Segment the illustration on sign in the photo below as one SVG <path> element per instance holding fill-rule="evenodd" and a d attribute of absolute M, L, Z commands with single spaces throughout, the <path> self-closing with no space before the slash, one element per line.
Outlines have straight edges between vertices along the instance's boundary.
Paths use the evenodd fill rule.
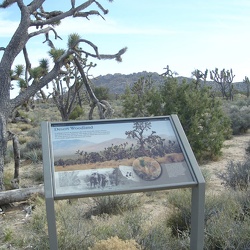
<path fill-rule="evenodd" d="M 194 183 L 193 178 L 169 119 L 168 118 L 157 120 L 137 120 L 118 123 L 111 122 L 99 123 L 87 123 L 51 124 L 51 131 L 52 149 L 54 168 L 54 174 L 55 190 L 56 194 L 98 193 L 106 191 L 137 190 L 170 186 L 174 184 L 179 184 Z"/>

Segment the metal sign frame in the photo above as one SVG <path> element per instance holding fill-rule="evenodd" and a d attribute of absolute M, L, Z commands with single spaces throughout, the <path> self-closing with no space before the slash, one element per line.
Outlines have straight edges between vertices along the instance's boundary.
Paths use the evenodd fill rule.
<path fill-rule="evenodd" d="M 184 188 L 192 188 L 191 223 L 191 231 L 190 248 L 196 250 L 203 249 L 204 239 L 204 223 L 205 181 L 177 115 L 153 117 L 142 118 L 87 121 L 67 122 L 42 122 L 41 126 L 42 132 L 43 163 L 44 173 L 44 185 L 50 249 L 58 249 L 54 201 L 61 199 L 87 197 L 127 193 Z M 124 167 L 124 163 L 118 166 L 105 168 L 99 168 L 97 161 L 93 164 L 82 160 L 75 159 L 75 146 L 70 147 L 72 140 L 74 146 L 81 139 L 80 144 L 88 152 L 92 151 L 96 152 L 102 149 L 110 143 L 116 141 L 117 145 L 122 142 L 125 145 L 129 145 L 128 139 L 123 136 L 133 136 L 132 132 L 137 124 L 148 124 L 147 128 L 144 127 L 143 133 L 159 143 L 166 141 L 164 138 L 170 136 L 177 144 L 178 153 L 171 154 L 172 163 L 168 161 L 169 156 L 162 159 L 157 152 L 151 157 L 143 157 L 141 150 L 138 154 L 138 158 L 132 162 L 127 160 Z M 67 160 L 71 163 L 65 166 L 64 160 L 60 159 L 65 153 L 65 149 L 64 144 L 67 144 L 68 156 Z M 111 181 L 112 173 L 115 168 L 116 175 L 116 185 Z M 92 184 L 98 174 L 99 181 L 102 177 L 102 182 Z M 98 138 L 93 147 L 89 144 Z M 74 183 L 68 178 L 74 175 Z M 116 139 L 117 134 L 121 135 L 119 140 Z M 65 178 L 68 184 L 65 186 Z M 148 140 L 149 144 L 153 140 Z M 125 174 L 130 172 L 129 176 Z M 148 148 L 153 148 L 148 145 Z"/>

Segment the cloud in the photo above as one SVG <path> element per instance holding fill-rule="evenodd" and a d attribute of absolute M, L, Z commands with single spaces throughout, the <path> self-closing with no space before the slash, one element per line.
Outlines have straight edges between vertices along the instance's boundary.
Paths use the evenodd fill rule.
<path fill-rule="evenodd" d="M 86 20 L 78 18 L 70 18 L 63 20 L 61 25 L 57 29 L 58 33 L 63 35 L 67 35 L 71 33 L 88 34 L 118 34 L 131 35 L 135 34 L 140 35 L 154 35 L 167 34 L 174 33 L 175 31 L 153 26 L 149 27 L 144 27 L 143 25 L 139 25 L 131 27 L 120 24 L 111 19 L 106 20 L 106 21 L 100 18 L 94 18 L 90 20 Z"/>
<path fill-rule="evenodd" d="M 2 15 L 1 14 L 0 21 L 0 37 L 8 37 L 12 36 L 18 26 L 19 23 L 15 21 L 7 20 L 4 19 Z"/>

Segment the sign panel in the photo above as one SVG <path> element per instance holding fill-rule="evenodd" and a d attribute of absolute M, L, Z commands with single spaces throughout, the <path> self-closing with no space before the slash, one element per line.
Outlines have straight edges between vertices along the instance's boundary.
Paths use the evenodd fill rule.
<path fill-rule="evenodd" d="M 99 194 L 119 193 L 171 188 L 183 186 L 191 186 L 197 184 L 192 170 L 185 154 L 185 152 L 177 133 L 171 117 L 154 117 L 150 118 L 129 119 L 117 120 L 107 120 L 72 122 L 50 123 L 49 127 L 51 144 L 52 168 L 54 192 L 54 197 L 77 196 L 91 196 Z"/>

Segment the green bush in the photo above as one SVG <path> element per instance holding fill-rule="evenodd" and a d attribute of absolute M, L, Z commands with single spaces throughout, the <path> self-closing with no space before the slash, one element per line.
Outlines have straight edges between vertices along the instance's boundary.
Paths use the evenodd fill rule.
<path fill-rule="evenodd" d="M 75 120 L 81 116 L 85 115 L 84 114 L 84 112 L 82 108 L 78 105 L 78 106 L 75 107 L 69 117 L 70 120 Z"/>
<path fill-rule="evenodd" d="M 104 196 L 93 198 L 95 203 L 94 207 L 90 209 L 89 213 L 90 215 L 111 214 L 122 214 L 123 212 L 132 210 L 139 206 L 141 204 L 139 196 L 135 194 L 123 194 L 125 195 L 120 195 Z"/>
<path fill-rule="evenodd" d="M 122 99 L 123 113 L 125 117 L 140 117 L 149 116 L 152 108 L 151 102 L 155 102 L 156 101 L 160 102 L 159 95 L 157 89 L 154 85 L 150 77 L 150 76 L 146 78 L 144 77 L 139 78 L 137 82 L 135 82 L 131 88 L 127 87 L 125 91 L 124 95 L 122 95 Z"/>
<path fill-rule="evenodd" d="M 250 127 L 250 101 L 248 100 L 243 100 L 235 102 L 233 104 L 229 103 L 227 103 L 226 108 L 226 110 L 229 116 L 230 117 L 232 130 L 234 135 L 237 135 L 246 133 Z"/>
<path fill-rule="evenodd" d="M 32 160 L 30 161 L 35 164 L 41 162 L 42 160 L 42 150 L 40 149 L 34 149 L 28 152 L 24 153 L 24 158 L 28 160 Z"/>
<path fill-rule="evenodd" d="M 228 194 L 223 194 L 215 198 L 217 202 L 213 201 L 214 212 L 212 216 L 206 221 L 205 232 L 205 249 L 209 250 L 226 249 L 249 249 L 250 245 L 250 230 L 249 226 L 250 218 L 248 213 L 243 209 L 247 203 L 249 210 L 249 195 L 244 197 L 243 193 L 236 192 L 231 192 Z M 242 212 L 245 211 L 245 214 Z"/>
<path fill-rule="evenodd" d="M 41 140 L 33 140 L 31 141 L 26 143 L 26 149 L 27 151 L 32 150 L 41 150 L 42 148 L 42 144 Z"/>
<path fill-rule="evenodd" d="M 234 190 L 246 190 L 249 188 L 250 182 L 250 157 L 243 162 L 232 162 L 234 161 L 229 162 L 226 166 L 226 170 L 223 172 L 218 174 L 219 177 L 223 180 L 222 184 L 227 187 L 231 188 Z"/>
<path fill-rule="evenodd" d="M 27 136 L 29 136 L 35 138 L 39 138 L 40 140 L 41 136 L 41 131 L 39 126 L 39 130 L 38 128 L 34 128 L 28 131 Z"/>
<path fill-rule="evenodd" d="M 169 193 L 168 201 L 171 206 L 173 207 L 172 212 L 168 218 L 166 223 L 169 228 L 171 228 L 172 234 L 177 237 L 185 235 L 186 233 L 190 231 L 191 223 L 191 193 L 189 189 L 182 189 L 180 190 L 176 190 Z"/>
<path fill-rule="evenodd" d="M 110 98 L 109 89 L 110 88 L 101 86 L 99 87 L 94 87 L 94 90 L 93 90 L 96 96 L 99 100 L 109 100 Z"/>
<path fill-rule="evenodd" d="M 43 183 L 44 179 L 44 175 L 42 169 L 36 169 L 33 174 L 33 175 L 32 179 L 36 182 Z"/>
<path fill-rule="evenodd" d="M 86 207 L 88 202 L 84 199 L 80 199 L 71 205 L 70 206 L 66 200 L 62 200 L 55 202 L 57 225 L 57 232 L 59 249 L 63 250 L 74 249 L 78 249 L 87 250 L 101 240 L 106 240 L 115 236 L 124 241 L 133 239 L 139 242 L 139 237 L 143 234 L 142 232 L 145 219 L 139 211 L 124 212 L 122 216 L 113 216 L 107 215 L 95 216 L 88 220 L 85 215 L 87 210 Z M 36 246 L 36 249 L 49 249 L 48 242 L 46 216 L 45 202 L 40 200 L 38 205 L 35 201 L 35 208 L 30 219 L 25 224 L 26 233 L 25 240 L 30 244 L 28 245 Z"/>
<path fill-rule="evenodd" d="M 206 195 L 205 204 L 205 238 L 204 249 L 210 250 L 227 249 L 249 249 L 250 244 L 250 230 L 249 226 L 250 218 L 250 197 L 248 192 L 225 192 L 220 195 Z M 175 190 L 169 193 L 168 201 L 171 206 L 172 204 L 172 212 L 167 217 L 165 222 L 162 226 L 161 232 L 166 232 L 168 228 L 171 230 L 172 240 L 179 240 L 175 243 L 183 246 L 178 249 L 188 249 L 189 243 L 191 216 L 191 194 L 190 190 Z M 156 241 L 160 243 L 162 239 L 159 236 Z M 149 238 L 153 239 L 158 236 L 154 235 Z M 154 249 L 165 249 L 160 247 Z M 156 232 L 157 228 L 152 229 Z M 163 230 L 164 224 L 165 226 L 165 230 Z M 158 235 L 162 234 L 158 231 Z"/>
<path fill-rule="evenodd" d="M 123 97 L 123 113 L 126 117 L 147 116 L 156 115 L 154 116 L 177 114 L 180 120 L 186 134 L 197 159 L 200 160 L 215 159 L 220 155 L 224 140 L 231 137 L 232 130 L 231 132 L 230 120 L 223 110 L 222 104 L 218 99 L 214 97 L 210 88 L 205 86 L 199 87 L 195 82 L 187 83 L 185 80 L 179 85 L 177 78 L 164 78 L 164 82 L 159 84 L 159 88 L 155 87 L 151 80 L 142 78 L 137 81 L 131 88 L 127 88 Z"/>
<path fill-rule="evenodd" d="M 141 244 L 145 250 L 164 250 L 168 249 L 175 250 L 182 250 L 186 249 L 186 250 L 190 249 L 190 242 L 189 235 L 183 235 L 182 237 L 176 238 L 172 236 L 172 232 L 170 228 L 168 227 L 166 222 L 166 218 L 163 218 L 161 221 L 151 226 L 145 234 L 142 239 L 142 243 Z"/>
<path fill-rule="evenodd" d="M 204 86 L 199 88 L 194 82 L 188 83 L 184 80 L 180 85 L 176 78 L 166 78 L 164 83 L 159 87 L 160 102 L 152 102 L 152 106 L 151 110 L 155 110 L 150 114 L 157 115 L 166 115 L 177 114 L 186 134 L 197 159 L 200 160 L 212 159 L 216 158 L 220 155 L 224 140 L 232 135 L 231 134 L 230 121 L 223 111 L 221 102 L 217 99 L 213 97 L 210 88 Z"/>

